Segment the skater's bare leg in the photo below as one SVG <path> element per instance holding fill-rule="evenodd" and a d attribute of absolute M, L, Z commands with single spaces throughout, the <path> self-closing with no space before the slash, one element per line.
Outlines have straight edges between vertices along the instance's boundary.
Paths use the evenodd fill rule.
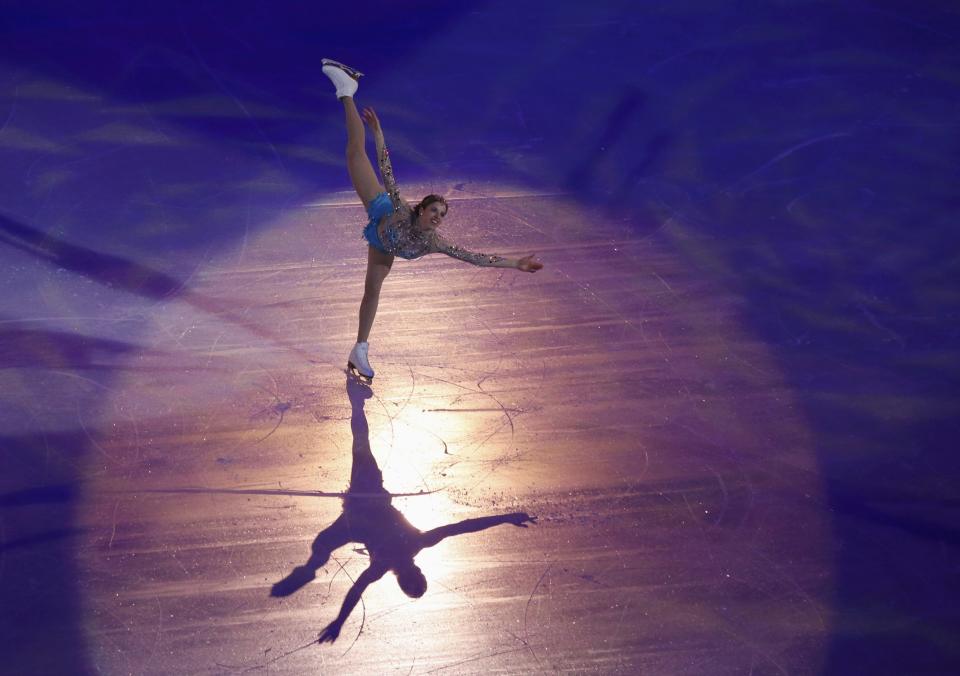
<path fill-rule="evenodd" d="M 346 149 L 347 168 L 353 185 L 366 210 L 375 197 L 384 190 L 366 153 L 365 146 L 365 132 L 364 125 L 352 97 L 345 96 L 340 99 L 344 106 L 348 139 Z"/>
<path fill-rule="evenodd" d="M 384 280 L 389 273 L 395 256 L 377 250 L 372 247 L 368 247 L 368 260 L 363 298 L 360 306 L 357 342 L 367 342 L 376 314 L 379 301 L 380 291 Z"/>

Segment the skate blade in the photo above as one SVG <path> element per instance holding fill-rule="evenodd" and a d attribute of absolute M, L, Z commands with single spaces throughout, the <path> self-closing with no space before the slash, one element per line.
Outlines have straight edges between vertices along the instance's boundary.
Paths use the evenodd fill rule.
<path fill-rule="evenodd" d="M 348 362 L 348 373 L 359 380 L 359 381 L 369 385 L 371 384 L 374 376 L 372 375 L 367 375 L 360 372 L 357 368 L 352 362 Z"/>
<path fill-rule="evenodd" d="M 329 59 L 324 58 L 321 62 L 322 66 L 332 66 L 342 70 L 355 80 L 359 80 L 364 74 L 342 63 Z"/>

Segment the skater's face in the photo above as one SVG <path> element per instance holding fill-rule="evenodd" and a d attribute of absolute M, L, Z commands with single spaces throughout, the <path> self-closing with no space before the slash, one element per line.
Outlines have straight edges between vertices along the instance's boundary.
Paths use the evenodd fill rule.
<path fill-rule="evenodd" d="M 428 230 L 434 230 L 439 227 L 442 223 L 447 211 L 447 207 L 442 202 L 434 201 L 424 208 L 421 213 L 418 220 L 418 224 L 421 229 Z"/>

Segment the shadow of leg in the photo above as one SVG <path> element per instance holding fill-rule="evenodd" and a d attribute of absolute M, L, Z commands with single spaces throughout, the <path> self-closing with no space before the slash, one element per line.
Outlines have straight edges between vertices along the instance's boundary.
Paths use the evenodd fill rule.
<path fill-rule="evenodd" d="M 274 597 L 284 597 L 292 594 L 310 582 L 315 578 L 315 569 L 305 565 L 295 568 L 284 578 L 272 586 L 270 595 Z"/>
<path fill-rule="evenodd" d="M 341 516 L 330 526 L 319 533 L 312 545 L 312 555 L 306 564 L 296 567 L 284 578 L 272 586 L 270 595 L 274 597 L 284 597 L 292 594 L 315 579 L 315 572 L 328 561 L 332 552 L 336 549 L 350 541 L 346 520 Z"/>

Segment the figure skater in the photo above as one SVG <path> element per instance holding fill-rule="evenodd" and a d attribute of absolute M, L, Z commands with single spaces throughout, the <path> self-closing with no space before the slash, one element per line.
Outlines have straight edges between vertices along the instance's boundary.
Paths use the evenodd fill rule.
<path fill-rule="evenodd" d="M 526 272 L 535 272 L 544 266 L 531 255 L 517 259 L 471 252 L 447 241 L 437 232 L 449 209 L 444 197 L 434 194 L 428 195 L 414 207 L 402 200 L 394 178 L 387 148 L 377 114 L 370 108 L 364 109 L 361 117 L 353 100 L 362 73 L 330 59 L 323 59 L 323 71 L 336 87 L 336 96 L 343 104 L 346 116 L 347 138 L 346 157 L 348 173 L 370 219 L 362 233 L 369 245 L 364 294 L 360 307 L 357 341 L 348 358 L 348 369 L 370 381 L 375 376 L 368 359 L 368 338 L 377 310 L 381 287 L 391 268 L 395 255 L 410 260 L 434 253 L 442 253 L 478 266 L 514 268 Z M 374 136 L 382 183 L 378 179 L 365 151 L 364 121 L 369 126 Z"/>
<path fill-rule="evenodd" d="M 501 524 L 525 527 L 527 523 L 536 523 L 536 518 L 521 512 L 469 519 L 423 532 L 415 527 L 391 504 L 393 496 L 383 487 L 383 477 L 369 446 L 369 430 L 364 410 L 364 401 L 372 395 L 371 389 L 351 375 L 347 375 L 347 390 L 352 409 L 351 428 L 353 435 L 351 482 L 344 498 L 343 513 L 328 527 L 318 534 L 312 545 L 312 554 L 304 565 L 296 567 L 287 577 L 273 585 L 271 595 L 277 597 L 288 596 L 314 579 L 316 570 L 325 565 L 334 550 L 351 542 L 363 543 L 370 558 L 370 564 L 358 577 L 346 595 L 338 615 L 319 636 L 319 643 L 335 641 L 344 623 L 360 599 L 367 586 L 392 571 L 400 587 L 410 597 L 419 599 L 427 590 L 427 580 L 413 559 L 422 549 L 434 546 L 447 537 L 479 531 Z"/>

